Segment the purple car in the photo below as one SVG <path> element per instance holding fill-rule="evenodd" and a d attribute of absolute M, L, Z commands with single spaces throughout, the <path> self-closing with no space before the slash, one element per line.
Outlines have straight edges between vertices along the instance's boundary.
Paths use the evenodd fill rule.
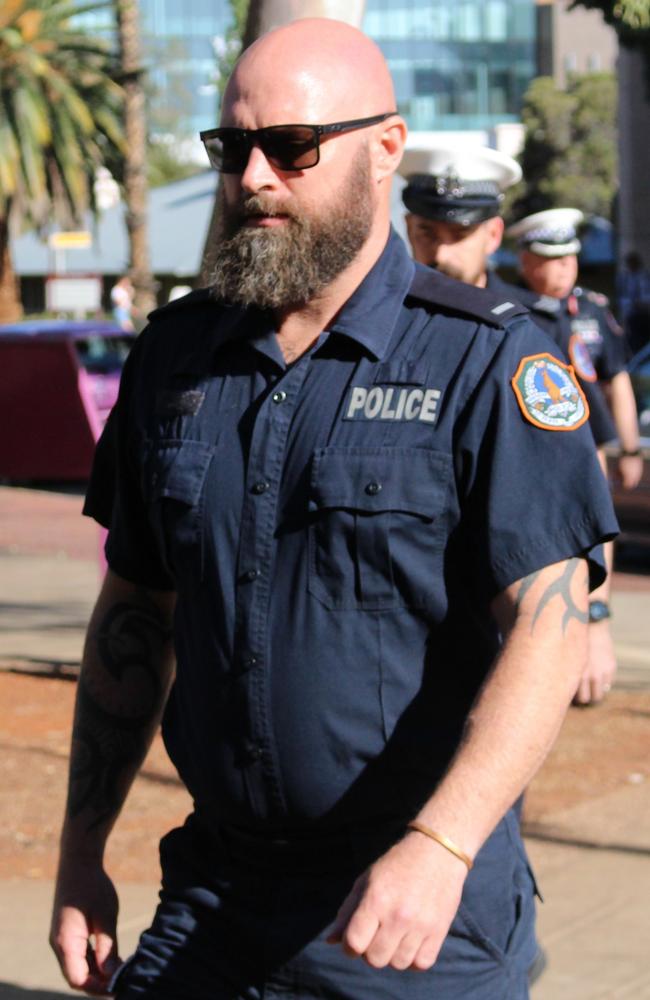
<path fill-rule="evenodd" d="M 78 480 L 88 477 L 96 440 L 117 397 L 121 368 L 136 337 L 110 321 L 31 320 L 9 325 L 0 325 L 0 419 L 3 433 L 0 437 L 0 477 L 10 480 Z"/>

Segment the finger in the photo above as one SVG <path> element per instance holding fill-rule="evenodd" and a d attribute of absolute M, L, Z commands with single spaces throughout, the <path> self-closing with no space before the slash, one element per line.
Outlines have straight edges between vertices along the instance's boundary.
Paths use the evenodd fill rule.
<path fill-rule="evenodd" d="M 602 700 L 604 693 L 603 687 L 604 683 L 603 677 L 600 675 L 591 679 L 591 688 L 590 692 L 591 696 L 591 704 L 597 704 Z"/>
<path fill-rule="evenodd" d="M 353 957 L 365 955 L 379 928 L 379 919 L 369 907 L 364 905 L 363 901 L 353 914 L 343 934 L 342 939 L 343 946 L 346 953 Z"/>
<path fill-rule="evenodd" d="M 585 706 L 589 705 L 591 700 L 591 686 L 589 678 L 583 676 L 581 680 L 573 700 L 575 705 Z"/>
<path fill-rule="evenodd" d="M 341 942 L 346 928 L 352 915 L 357 908 L 362 897 L 364 882 L 357 880 L 352 889 L 344 901 L 340 908 L 330 931 L 326 939 L 327 943 L 334 944 Z"/>
<path fill-rule="evenodd" d="M 362 953 L 364 958 L 369 965 L 378 969 L 383 968 L 390 964 L 400 945 L 403 931 L 396 925 L 378 924 L 374 935 Z"/>
<path fill-rule="evenodd" d="M 95 961 L 98 968 L 102 975 L 109 979 L 121 963 L 118 956 L 117 943 L 115 936 L 109 933 L 103 931 L 96 933 L 95 937 L 94 954 Z"/>
<path fill-rule="evenodd" d="M 411 932 L 402 938 L 394 952 L 390 962 L 391 967 L 401 971 L 405 970 L 411 967 L 420 948 L 423 942 L 423 937 L 421 933 Z"/>
<path fill-rule="evenodd" d="M 82 989 L 87 980 L 90 972 L 87 957 L 87 952 L 89 941 L 89 930 L 85 920 L 79 911 L 64 908 L 61 913 L 60 921 L 52 931 L 50 941 L 64 976 L 72 988 Z"/>
<path fill-rule="evenodd" d="M 434 938 L 428 937 L 421 944 L 415 956 L 411 967 L 418 971 L 426 971 L 434 965 L 439 953 L 440 947 L 440 943 Z"/>

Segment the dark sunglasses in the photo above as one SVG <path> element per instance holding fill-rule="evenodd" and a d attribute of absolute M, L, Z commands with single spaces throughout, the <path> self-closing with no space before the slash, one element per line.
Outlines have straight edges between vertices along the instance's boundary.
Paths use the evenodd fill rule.
<path fill-rule="evenodd" d="M 299 171 L 316 166 L 319 161 L 321 136 L 346 132 L 367 127 L 380 122 L 398 112 L 389 112 L 370 117 L 324 125 L 289 124 L 271 126 L 255 130 L 236 128 L 217 128 L 200 132 L 200 137 L 204 144 L 211 163 L 221 173 L 243 173 L 247 165 L 253 145 L 258 145 L 266 158 L 274 167 L 286 171 Z"/>

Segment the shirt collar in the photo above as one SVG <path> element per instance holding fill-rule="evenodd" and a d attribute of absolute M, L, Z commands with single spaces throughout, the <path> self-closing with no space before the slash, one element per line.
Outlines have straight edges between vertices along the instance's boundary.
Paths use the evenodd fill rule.
<path fill-rule="evenodd" d="M 388 350 L 392 334 L 415 272 L 415 266 L 402 240 L 391 226 L 388 241 L 377 261 L 339 312 L 328 331 L 349 337 L 363 346 L 377 359 L 383 359 Z M 217 333 L 213 332 L 209 339 L 211 353 L 241 336 L 241 324 L 245 322 L 247 330 L 246 342 L 280 365 L 284 366 L 267 313 L 254 309 L 245 310 L 238 306 L 225 305 L 219 317 Z M 193 360 L 198 371 L 205 363 L 205 342 Z M 321 337 L 313 349 L 315 353 L 326 338 Z"/>
<path fill-rule="evenodd" d="M 393 331 L 415 272 L 415 267 L 402 240 L 392 228 L 384 250 L 375 264 L 342 308 L 329 330 L 344 335 L 358 342 L 378 359 L 383 359 L 388 350 Z"/>

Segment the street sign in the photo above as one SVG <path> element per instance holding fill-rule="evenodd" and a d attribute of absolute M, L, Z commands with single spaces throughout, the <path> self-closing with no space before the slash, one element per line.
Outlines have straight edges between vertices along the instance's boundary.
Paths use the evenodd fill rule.
<path fill-rule="evenodd" d="M 56 275 L 46 278 L 46 308 L 52 312 L 69 312 L 74 314 L 95 313 L 101 309 L 102 281 L 100 277 L 95 275 L 81 276 Z"/>

